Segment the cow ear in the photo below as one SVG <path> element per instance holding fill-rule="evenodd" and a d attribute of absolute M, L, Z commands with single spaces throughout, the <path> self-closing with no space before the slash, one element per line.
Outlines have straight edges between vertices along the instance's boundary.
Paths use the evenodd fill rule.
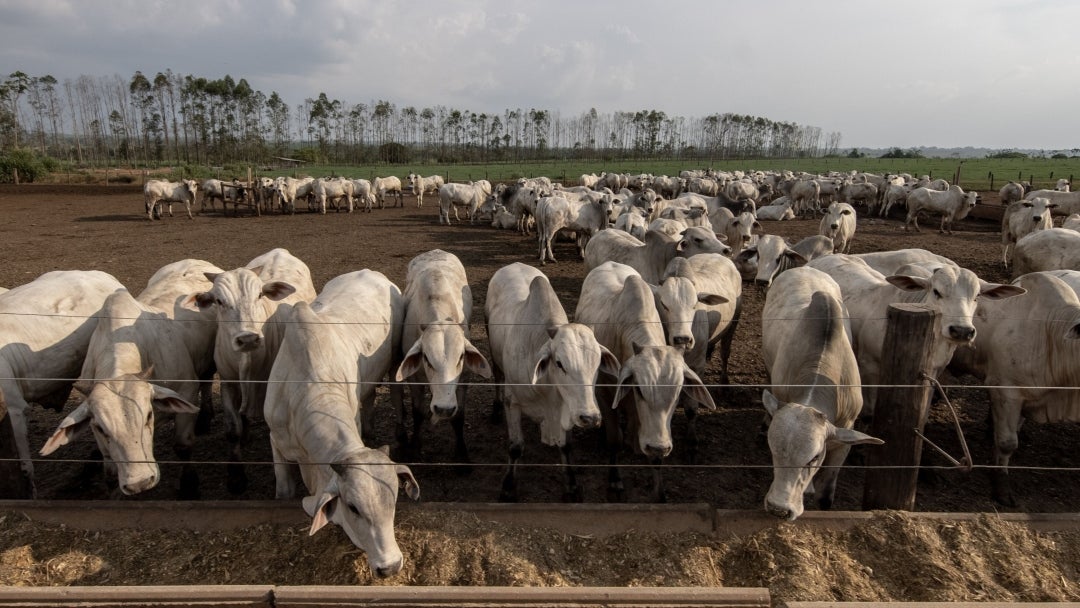
<path fill-rule="evenodd" d="M 990 283 L 980 279 L 980 296 L 984 297 L 991 300 L 999 300 L 1021 295 L 1028 291 L 1024 288 L 1013 285 Z"/>
<path fill-rule="evenodd" d="M 390 456 L 390 446 L 387 444 L 383 444 L 385 445 L 380 446 L 376 449 L 381 452 L 388 457 Z"/>
<path fill-rule="evenodd" d="M 151 379 L 153 376 L 154 369 L 154 365 L 152 364 L 146 368 L 141 371 L 137 374 L 134 375 L 137 379 L 145 381 Z"/>
<path fill-rule="evenodd" d="M 220 273 L 204 272 L 204 276 L 209 282 L 214 283 L 219 276 L 224 273 Z"/>
<path fill-rule="evenodd" d="M 911 292 L 920 291 L 924 291 L 930 287 L 930 283 L 927 279 L 906 275 L 894 275 L 886 277 L 886 281 L 902 290 Z"/>
<path fill-rule="evenodd" d="M 484 355 L 470 343 L 466 340 L 464 354 L 464 368 L 487 379 L 492 379 L 492 372 L 489 364 Z"/>
<path fill-rule="evenodd" d="M 540 351 L 540 357 L 535 365 L 531 378 L 531 383 L 535 385 L 546 372 L 550 365 L 551 360 L 550 343 L 543 345 Z"/>
<path fill-rule="evenodd" d="M 762 393 L 762 400 L 764 408 L 770 417 L 774 417 L 782 405 L 777 398 L 766 388 Z"/>
<path fill-rule="evenodd" d="M 703 405 L 708 409 L 712 410 L 716 410 L 716 405 L 704 384 L 698 375 L 687 366 L 684 365 L 684 377 L 683 392 L 691 399 Z"/>
<path fill-rule="evenodd" d="M 191 296 L 185 300 L 184 305 L 185 308 L 192 308 L 196 307 L 201 310 L 204 310 L 215 304 L 215 297 L 209 292 L 202 292 Z"/>
<path fill-rule="evenodd" d="M 91 420 L 91 414 L 88 404 L 84 401 L 63 420 L 41 449 L 40 454 L 44 456 L 49 455 L 62 446 L 68 444 L 71 440 L 88 427 Z"/>
<path fill-rule="evenodd" d="M 788 262 L 796 266 L 803 266 L 807 264 L 808 260 L 803 255 L 796 251 L 792 249 L 785 250 L 783 255 L 788 258 Z"/>
<path fill-rule="evenodd" d="M 264 284 L 262 290 L 262 295 L 273 301 L 279 301 L 291 295 L 296 291 L 295 287 L 286 282 L 278 281 L 274 281 L 269 283 Z"/>
<path fill-rule="evenodd" d="M 418 484 L 409 467 L 399 464 L 395 469 L 399 479 L 399 482 L 403 484 L 407 496 L 416 502 L 420 497 L 420 489 Z"/>
<path fill-rule="evenodd" d="M 635 356 L 643 352 L 644 348 L 641 344 L 633 340 L 631 344 L 632 348 L 632 351 Z"/>
<path fill-rule="evenodd" d="M 632 386 L 636 384 L 632 368 L 627 367 L 621 369 L 619 375 L 615 393 L 612 400 L 611 408 L 616 409 L 622 400 L 630 391 Z"/>
<path fill-rule="evenodd" d="M 849 445 L 869 444 L 874 445 L 880 445 L 885 444 L 883 440 L 879 439 L 852 429 L 833 426 L 828 442 L 839 443 Z"/>
<path fill-rule="evenodd" d="M 313 535 L 330 522 L 337 504 L 338 494 L 324 493 L 320 496 L 310 496 L 303 498 L 302 503 L 306 512 L 313 517 L 312 524 L 309 532 L 309 536 Z"/>
<path fill-rule="evenodd" d="M 1080 339 L 1080 323 L 1073 326 L 1066 332 L 1065 337 L 1067 339 Z"/>
<path fill-rule="evenodd" d="M 417 373 L 420 370 L 423 354 L 421 341 L 418 339 L 408 352 L 402 361 L 395 375 L 395 381 L 401 382 Z"/>
<path fill-rule="evenodd" d="M 598 371 L 616 377 L 619 375 L 620 369 L 620 363 L 617 357 L 602 345 L 599 347 L 601 356 Z"/>
<path fill-rule="evenodd" d="M 200 410 L 199 406 L 193 404 L 182 397 L 176 392 L 164 387 L 155 384 L 151 384 L 152 392 L 152 403 L 155 408 L 163 412 L 177 414 L 197 414 Z"/>
<path fill-rule="evenodd" d="M 727 303 L 730 301 L 727 297 L 719 294 L 707 294 L 699 293 L 697 298 L 700 303 L 712 306 Z"/>

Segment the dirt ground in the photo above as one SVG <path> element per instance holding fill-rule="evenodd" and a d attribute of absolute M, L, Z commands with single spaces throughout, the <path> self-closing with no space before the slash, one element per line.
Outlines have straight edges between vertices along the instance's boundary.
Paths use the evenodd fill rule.
<path fill-rule="evenodd" d="M 134 186 L 0 186 L 0 207 L 6 219 L 0 227 L 0 286 L 12 287 L 55 269 L 96 269 L 109 272 L 136 293 L 159 267 L 182 258 L 203 258 L 225 269 L 240 266 L 271 248 L 284 246 L 310 266 L 317 289 L 333 276 L 363 268 L 377 269 L 403 287 L 407 262 L 420 252 L 440 247 L 459 256 L 467 269 L 473 292 L 473 342 L 486 353 L 482 314 L 487 280 L 500 266 L 517 261 L 536 264 L 536 241 L 483 225 L 438 226 L 436 205 L 420 207 L 406 194 L 404 207 L 351 214 L 239 217 L 205 214 L 188 221 L 181 207 L 155 223 L 145 219 L 140 190 Z M 677 413 L 673 426 L 675 450 L 664 471 L 669 502 L 703 502 L 725 509 L 759 509 L 771 478 L 770 455 L 759 430 L 762 419 L 760 396 L 766 378 L 760 352 L 762 294 L 745 283 L 743 317 L 738 327 L 731 362 L 731 386 L 717 391 L 719 410 L 699 416 L 699 448 L 696 466 L 687 466 L 678 450 L 686 419 Z M 1079 473 L 1036 469 L 1080 467 L 1076 446 L 1077 424 L 1025 425 L 1011 475 L 1019 506 L 1008 510 L 990 501 L 987 472 L 950 469 L 946 460 L 927 449 L 918 491 L 918 511 L 973 511 L 1072 512 L 1080 502 Z M 475 378 L 479 385 L 470 390 L 466 432 L 474 464 L 469 473 L 451 465 L 452 441 L 449 425 L 428 427 L 424 455 L 412 465 L 424 501 L 481 502 L 496 501 L 507 456 L 506 426 L 488 420 L 493 390 L 484 380 Z M 970 219 L 959 222 L 955 236 L 939 235 L 929 220 L 921 233 L 904 233 L 899 220 L 859 220 L 853 247 L 855 253 L 911 247 L 925 248 L 950 257 L 988 281 L 1008 281 L 1000 263 L 1000 240 L 995 223 Z M 199 439 L 194 459 L 207 463 L 199 469 L 203 499 L 264 499 L 273 497 L 273 475 L 265 426 L 256 426 L 247 453 L 251 483 L 245 493 L 233 496 L 225 490 L 223 460 L 227 459 L 221 416 L 217 416 L 210 434 Z M 91 458 L 94 439 L 88 434 L 36 465 L 40 498 L 113 499 L 100 473 L 74 460 Z M 557 452 L 539 445 L 537 428 L 527 425 L 524 462 L 536 465 L 521 472 L 520 497 L 523 502 L 557 502 L 561 496 L 561 475 L 555 467 Z M 988 403 L 984 390 L 954 386 L 947 393 L 959 410 L 963 429 L 976 464 L 989 464 Z M 587 502 L 604 502 L 606 473 L 599 431 L 575 434 L 575 460 L 584 466 L 579 476 Z M 571 317 L 585 270 L 569 243 L 557 243 L 554 250 L 561 262 L 544 267 Z M 857 450 L 840 478 L 834 509 L 855 510 L 861 508 L 863 475 Z M 925 434 L 954 456 L 962 452 L 945 409 L 935 405 Z M 39 448 L 64 415 L 33 407 L 30 445 Z M 159 500 L 175 498 L 179 467 L 165 464 L 159 487 L 127 500 Z M 651 473 L 643 467 L 624 473 L 630 502 L 647 502 Z M 767 232 L 798 238 L 817 233 L 817 221 L 765 222 Z M 381 443 L 393 444 L 393 414 L 384 395 L 376 409 L 376 434 Z M 159 460 L 172 460 L 171 423 L 160 419 L 154 447 Z M 946 379 L 946 384 L 974 384 L 973 378 Z M 561 584 L 554 578 L 542 578 L 523 584 Z M 419 564 L 410 576 L 417 583 L 425 578 Z M 705 383 L 719 381 L 711 367 Z M 642 464 L 642 459 L 627 455 L 624 462 Z M 322 551 L 313 545 L 304 549 L 317 556 Z M 350 551 L 345 540 L 335 551 Z M 567 577 L 562 584 L 585 584 Z"/>

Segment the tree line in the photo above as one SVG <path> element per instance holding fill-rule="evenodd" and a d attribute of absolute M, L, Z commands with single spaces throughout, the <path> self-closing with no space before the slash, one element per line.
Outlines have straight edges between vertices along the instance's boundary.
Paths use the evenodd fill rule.
<path fill-rule="evenodd" d="M 841 133 L 824 133 L 817 127 L 734 113 L 717 113 L 702 117 L 672 116 L 660 110 L 598 112 L 595 108 L 572 116 L 548 109 L 519 108 L 489 113 L 436 105 L 429 107 L 399 106 L 385 99 L 358 104 L 335 99 L 322 92 L 291 107 L 275 90 L 268 95 L 251 87 L 245 79 L 211 79 L 164 70 L 151 76 L 138 71 L 131 77 L 85 75 L 60 82 L 51 75 L 33 76 L 17 70 L 0 83 L 0 153 L 27 147 L 45 157 L 82 166 L 192 164 L 266 163 L 276 156 L 332 164 L 487 162 L 574 159 L 619 160 L 623 159 L 678 158 L 705 160 L 732 158 L 791 158 L 835 155 L 839 149 Z"/>

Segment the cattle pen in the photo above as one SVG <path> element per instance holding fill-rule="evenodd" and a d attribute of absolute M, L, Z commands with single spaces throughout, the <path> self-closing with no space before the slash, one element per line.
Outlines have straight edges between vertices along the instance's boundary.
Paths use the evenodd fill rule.
<path fill-rule="evenodd" d="M 36 461 L 40 501 L 0 503 L 0 572 L 17 575 L 0 592 L 0 605 L 68 605 L 84 587 L 83 605 L 133 605 L 179 601 L 187 605 L 644 605 L 765 605 L 802 600 L 872 599 L 878 601 L 1077 601 L 1078 567 L 1076 423 L 1027 424 L 1012 476 L 1019 505 L 1005 508 L 989 500 L 988 399 L 970 377 L 945 380 L 950 399 L 957 403 L 976 469 L 968 474 L 935 453 L 925 453 L 914 512 L 859 512 L 867 470 L 857 461 L 842 473 L 834 512 L 807 511 L 796 523 L 779 522 L 760 509 L 770 474 L 769 450 L 760 437 L 762 387 L 767 385 L 757 347 L 763 294 L 749 286 L 744 290 L 744 314 L 733 349 L 730 385 L 722 386 L 714 368 L 703 379 L 717 394 L 718 410 L 701 415 L 699 462 L 668 462 L 669 505 L 647 505 L 648 467 L 643 459 L 628 462 L 628 505 L 606 504 L 602 490 L 606 467 L 595 436 L 585 433 L 579 445 L 585 504 L 560 505 L 557 453 L 529 444 L 520 504 L 494 505 L 506 459 L 505 423 L 490 423 L 491 384 L 474 377 L 466 428 L 474 447 L 471 473 L 455 470 L 449 433 L 434 433 L 425 455 L 409 461 L 421 485 L 422 503 L 399 502 L 399 527 L 407 564 L 399 580 L 375 580 L 348 539 L 335 528 L 307 537 L 310 520 L 297 502 L 275 502 L 265 427 L 252 428 L 249 488 L 238 496 L 224 490 L 225 446 L 220 416 L 197 447 L 204 501 L 174 501 L 178 467 L 172 461 L 170 424 L 163 421 L 156 435 L 163 482 L 146 494 L 116 502 L 91 463 L 94 439 L 85 437 L 68 452 Z M 146 221 L 137 188 L 0 187 L 0 206 L 13 218 L 5 227 L 0 285 L 13 287 L 56 267 L 107 270 L 132 289 L 142 285 L 164 263 L 193 256 L 208 259 L 223 268 L 235 268 L 274 246 L 285 247 L 309 264 L 317 287 L 344 271 L 373 267 L 402 286 L 407 263 L 418 252 L 438 248 L 458 253 L 467 267 L 474 297 L 471 325 L 478 348 L 487 353 L 482 311 L 487 279 L 510 261 L 534 261 L 534 240 L 468 222 L 440 227 L 436 208 L 411 205 L 363 214 L 227 217 L 214 214 Z M 981 205 L 948 236 L 932 230 L 904 234 L 897 219 L 861 218 L 852 247 L 858 253 L 917 246 L 948 255 L 989 281 L 1009 282 L 999 258 L 1000 207 Z M 573 310 L 584 271 L 568 243 L 555 243 L 560 262 L 543 268 L 568 311 Z M 948 414 L 936 405 L 931 411 L 925 434 L 952 455 L 961 453 Z M 30 440 L 39 447 L 64 416 L 35 407 Z M 816 220 L 770 223 L 767 231 L 796 238 L 816 232 Z M 394 442 L 387 396 L 380 388 L 376 436 Z M 678 442 L 686 422 L 678 415 L 673 430 Z M 64 587 L 19 591 L 15 584 Z M 139 583 L 125 577 L 141 569 L 148 577 Z M 170 554 L 172 561 L 153 562 L 156 553 Z M 203 586 L 161 590 L 150 585 Z"/>

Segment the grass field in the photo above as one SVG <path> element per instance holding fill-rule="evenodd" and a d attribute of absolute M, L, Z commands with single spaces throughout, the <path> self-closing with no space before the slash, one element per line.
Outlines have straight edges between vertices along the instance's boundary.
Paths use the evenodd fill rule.
<path fill-rule="evenodd" d="M 715 160 L 711 162 L 692 160 L 591 161 L 561 161 L 472 164 L 359 165 L 355 166 L 325 165 L 307 165 L 296 168 L 262 171 L 258 174 L 274 177 L 279 175 L 344 176 L 355 178 L 396 175 L 403 178 L 413 171 L 424 176 L 438 174 L 454 182 L 484 179 L 495 182 L 512 180 L 522 177 L 547 176 L 566 185 L 576 185 L 581 174 L 606 171 L 676 175 L 682 170 L 710 167 L 719 170 L 789 170 L 815 173 L 861 171 L 876 173 L 906 173 L 944 178 L 952 182 L 959 168 L 961 186 L 969 190 L 996 190 L 1010 180 L 1030 180 L 1036 188 L 1052 188 L 1058 178 L 1080 178 L 1080 157 L 1065 159 L 970 159 L 932 158 L 921 159 L 841 158 L 774 159 Z M 230 166 L 222 168 L 196 170 L 196 178 L 218 177 L 223 179 L 244 178 L 248 167 Z M 64 183 L 95 181 L 94 177 L 80 174 L 60 174 L 49 180 Z M 165 170 L 149 170 L 149 176 L 176 179 L 178 174 Z M 139 179 L 140 170 L 131 170 L 128 180 Z M 113 178 L 124 170 L 112 169 Z"/>
<path fill-rule="evenodd" d="M 412 172 L 428 175 L 439 174 L 454 182 L 484 179 L 491 181 L 503 181 L 543 175 L 568 185 L 576 185 L 579 175 L 607 171 L 677 175 L 681 170 L 710 167 L 719 170 L 787 170 L 819 173 L 856 170 L 877 173 L 910 173 L 914 175 L 928 174 L 935 178 L 944 177 L 952 183 L 958 167 L 961 173 L 959 182 L 965 189 L 986 190 L 999 188 L 1010 180 L 1030 180 L 1035 187 L 1052 187 L 1058 178 L 1080 178 L 1080 159 L 945 159 L 813 158 L 798 159 L 718 160 L 711 163 L 678 160 L 654 161 L 584 162 L 580 161 L 519 163 L 441 165 L 318 166 L 307 166 L 297 169 L 274 172 L 269 174 L 342 175 L 357 178 L 392 175 L 405 176 Z"/>

